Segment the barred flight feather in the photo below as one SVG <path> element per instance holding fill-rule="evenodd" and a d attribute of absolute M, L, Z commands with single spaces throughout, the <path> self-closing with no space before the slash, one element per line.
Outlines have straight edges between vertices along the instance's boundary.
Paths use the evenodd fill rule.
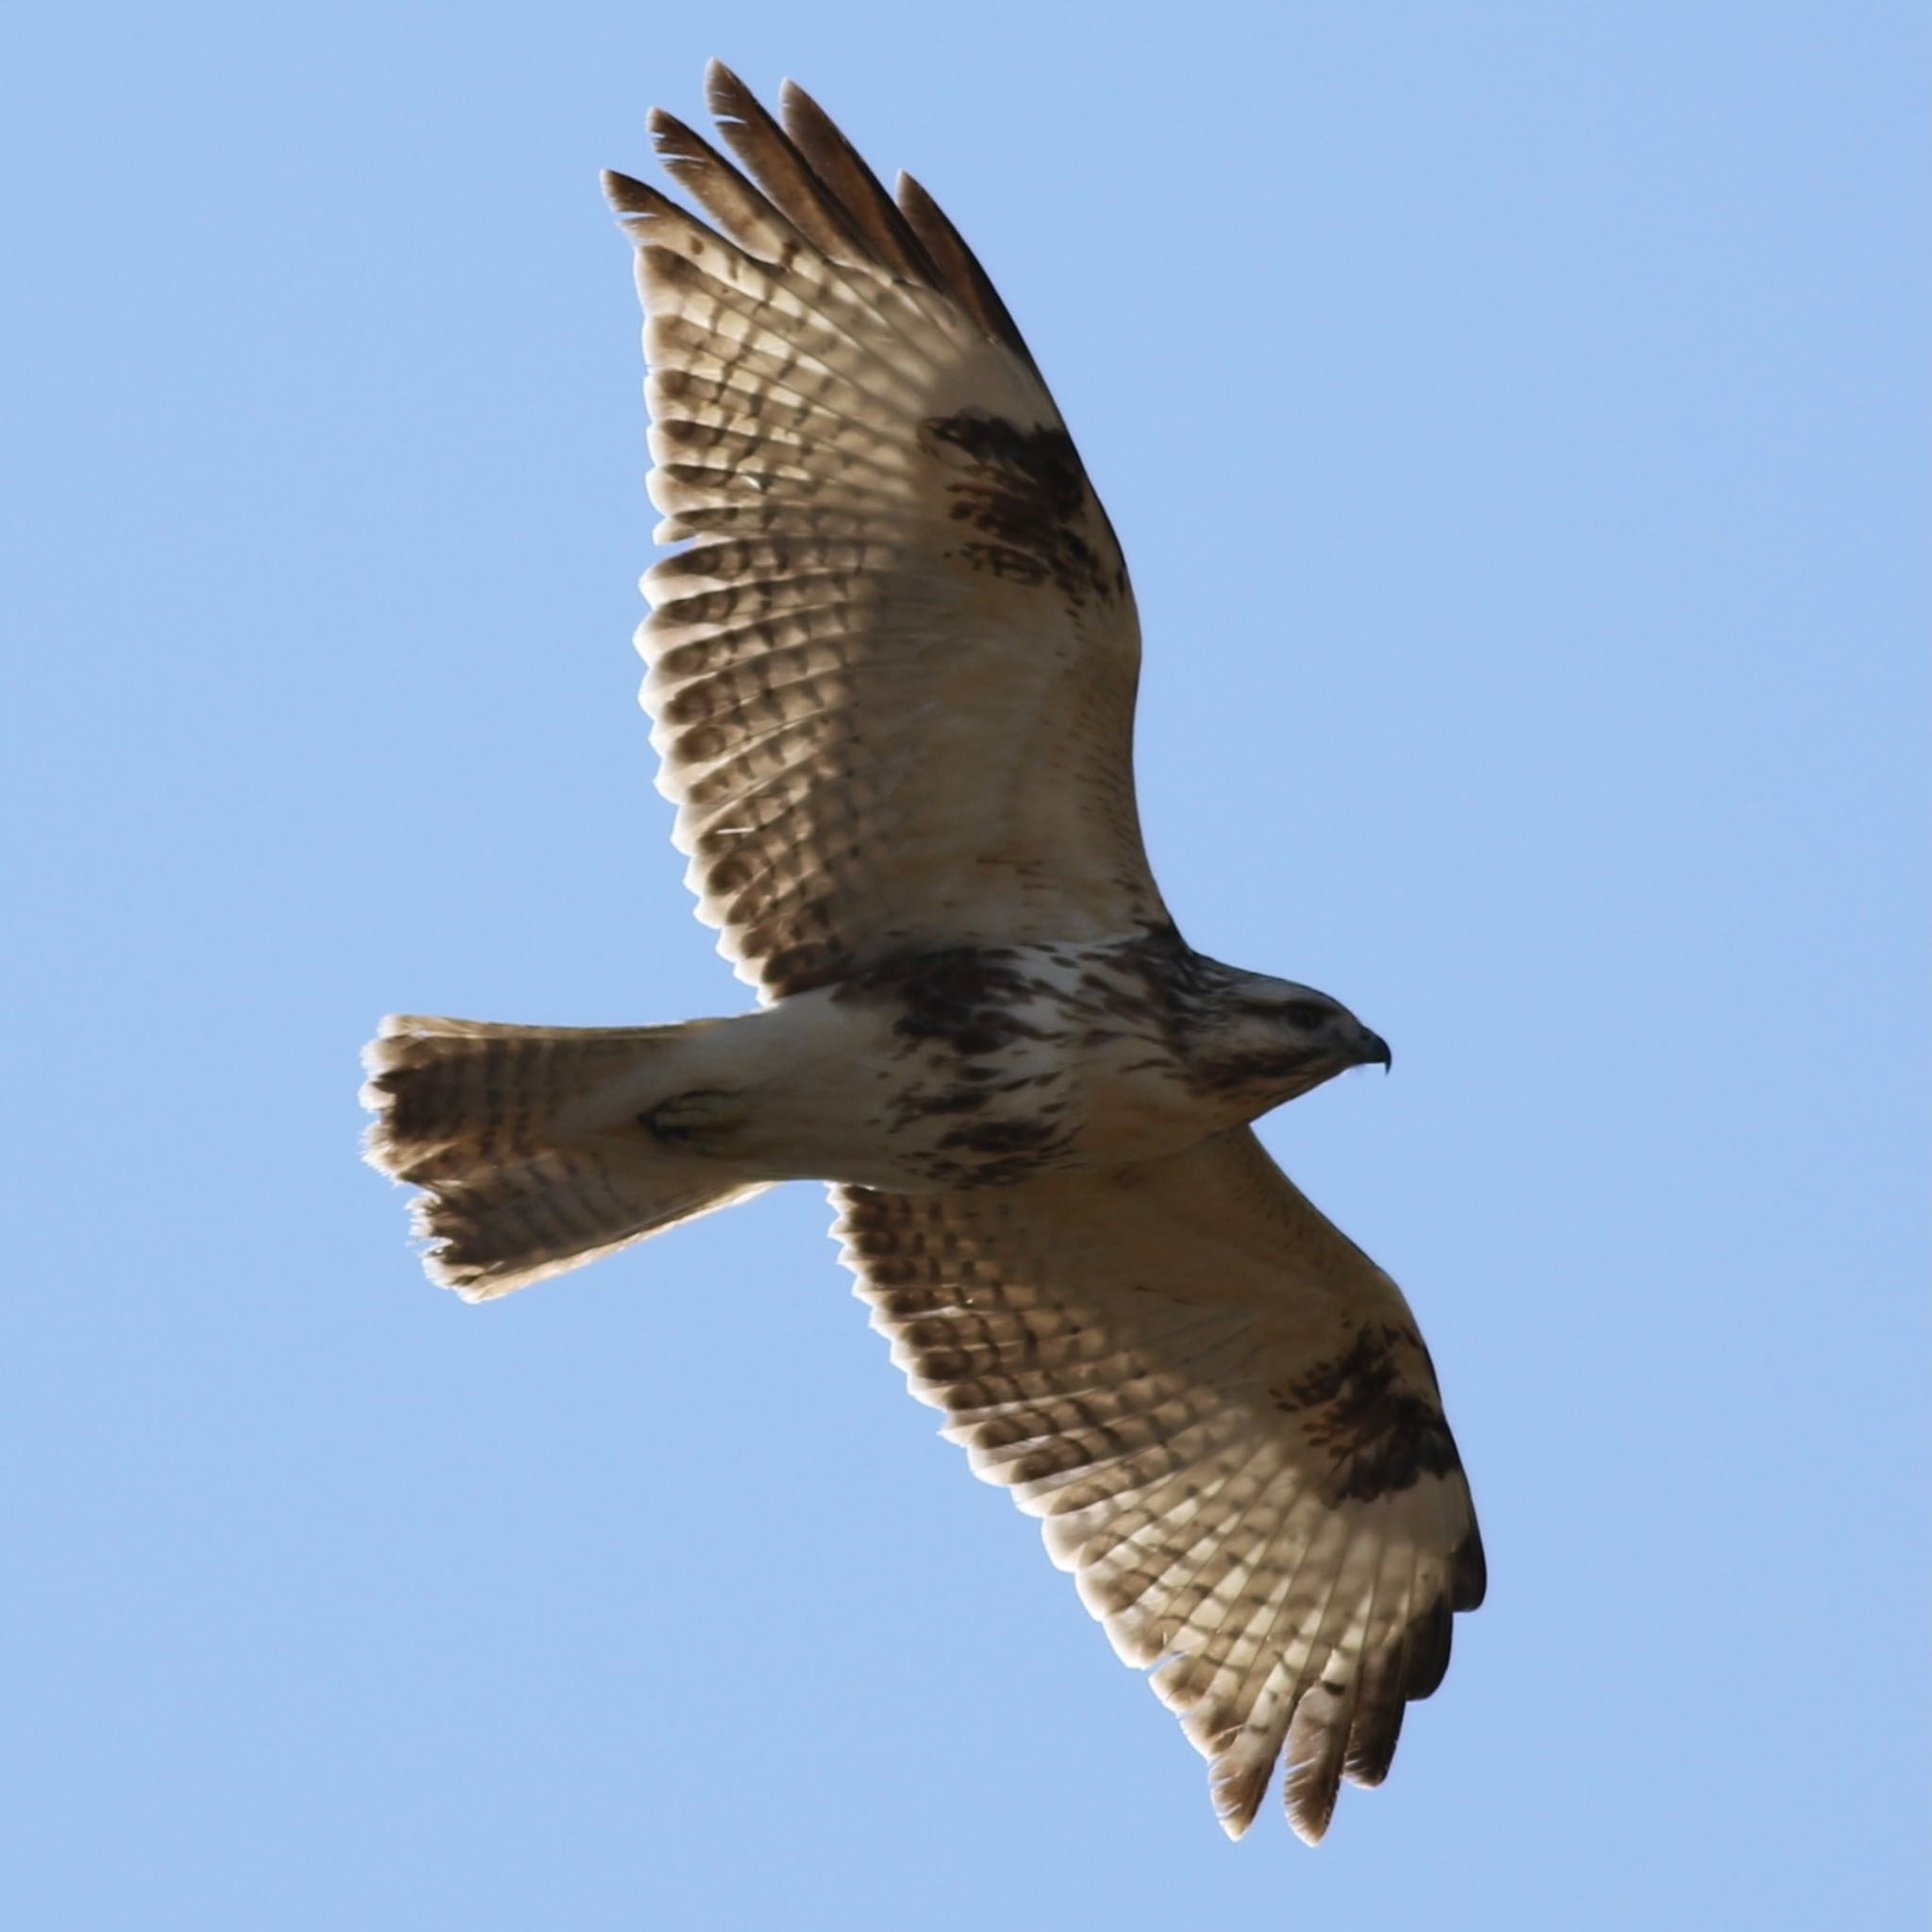
<path fill-rule="evenodd" d="M 660 158 L 709 224 L 644 184 L 611 175 L 607 190 L 639 246 L 660 538 L 692 544 L 647 575 L 654 612 L 639 638 L 651 668 L 642 691 L 701 917 L 721 929 L 721 948 L 767 998 L 804 991 L 919 942 L 1095 938 L 1166 917 L 1140 844 L 1129 759 L 1139 630 L 1117 542 L 1024 344 L 981 268 L 923 191 L 902 180 L 896 204 L 807 94 L 789 87 L 774 119 L 726 69 L 713 66 L 707 92 L 741 169 L 675 116 L 651 117 Z M 729 824 L 728 855 L 705 840 Z"/>
<path fill-rule="evenodd" d="M 915 1394 L 941 1407 L 979 1475 L 1012 1489 L 1125 1662 L 1154 1669 L 1151 1684 L 1209 1761 L 1217 1812 L 1232 1836 L 1246 1829 L 1280 1760 L 1290 1822 L 1310 1841 L 1325 1830 L 1342 1775 L 1372 1784 L 1386 1774 L 1407 1701 L 1430 1693 L 1446 1660 L 1449 1613 L 1481 1599 L 1480 1553 L 1466 1487 L 1441 1422 L 1435 1381 L 1398 1290 L 1305 1202 L 1242 1127 L 1183 1155 L 1128 1169 L 1041 1176 L 1013 1187 L 920 1197 L 839 1190 L 845 1257 Z"/>

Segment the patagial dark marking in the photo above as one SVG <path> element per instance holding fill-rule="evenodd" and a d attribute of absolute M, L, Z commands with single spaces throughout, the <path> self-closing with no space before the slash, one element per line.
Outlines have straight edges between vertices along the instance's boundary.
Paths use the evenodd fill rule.
<path fill-rule="evenodd" d="M 1334 1499 L 1370 1500 L 1412 1487 L 1424 1474 L 1441 1476 L 1460 1468 L 1455 1443 L 1436 1403 L 1403 1387 L 1391 1348 L 1404 1339 L 1400 1329 L 1364 1325 L 1344 1353 L 1273 1392 L 1277 1409 L 1302 1415 L 1308 1441 L 1333 1455 Z"/>
<path fill-rule="evenodd" d="M 1084 472 L 1069 437 L 1062 428 L 1045 424 L 1026 428 L 979 410 L 970 409 L 950 417 L 928 418 L 922 429 L 928 441 L 957 448 L 972 462 L 972 474 L 948 485 L 954 502 L 950 516 L 979 533 L 956 553 L 974 570 L 1035 587 L 1050 580 L 1075 608 L 1093 595 L 1115 601 L 1126 592 L 1124 567 L 1108 567 L 1074 524 L 1091 500 Z M 1104 514 L 1093 502 L 1094 516 L 1105 525 Z"/>

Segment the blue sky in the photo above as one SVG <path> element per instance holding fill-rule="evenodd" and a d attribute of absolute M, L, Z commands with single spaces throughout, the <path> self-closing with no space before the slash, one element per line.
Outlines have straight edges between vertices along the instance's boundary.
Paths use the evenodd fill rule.
<path fill-rule="evenodd" d="M 991 1 L 944 16 L 847 6 L 43 9 L 8 33 L 8 465 L 11 1317 L 7 1353 L 8 1921 L 36 1927 L 1147 1926 L 1208 1922 L 1525 1926 L 1917 1924 L 1926 1893 L 1925 275 L 1924 10 L 1896 4 L 1062 8 Z M 1269 1145 L 1410 1291 L 1433 1348 L 1482 1513 L 1492 1587 L 1380 1792 L 1346 1791 L 1329 1841 L 1307 1853 L 1269 1809 L 1240 1847 L 1215 1829 L 1199 1759 L 1111 1653 L 1006 1498 L 974 1482 L 886 1362 L 802 1186 L 481 1311 L 426 1286 L 405 1247 L 402 1197 L 357 1162 L 356 1050 L 386 1009 L 601 1024 L 733 1009 L 741 991 L 689 913 L 633 696 L 634 577 L 650 559 L 634 296 L 595 170 L 645 165 L 648 104 L 695 115 L 713 51 L 765 91 L 797 75 L 880 166 L 918 172 L 984 255 L 1052 381 L 1131 558 L 1148 643 L 1139 742 L 1144 815 L 1166 893 L 1197 945 L 1332 990 L 1394 1042 L 1395 1076 L 1341 1080 L 1267 1123 Z"/>

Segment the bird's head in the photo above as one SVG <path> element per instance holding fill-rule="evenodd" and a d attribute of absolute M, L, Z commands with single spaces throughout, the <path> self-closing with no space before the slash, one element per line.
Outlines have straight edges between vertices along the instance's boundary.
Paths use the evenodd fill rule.
<path fill-rule="evenodd" d="M 1256 1114 L 1305 1092 L 1349 1068 L 1370 1064 L 1391 1067 L 1392 1058 L 1388 1043 L 1333 998 L 1300 983 L 1255 975 L 1242 977 L 1221 994 L 1197 1033 L 1193 1063 L 1197 1081 L 1251 1104 Z"/>

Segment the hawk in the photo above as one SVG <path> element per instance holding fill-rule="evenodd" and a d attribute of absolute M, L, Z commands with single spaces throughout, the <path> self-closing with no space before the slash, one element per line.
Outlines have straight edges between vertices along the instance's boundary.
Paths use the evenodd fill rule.
<path fill-rule="evenodd" d="M 1037 366 L 986 273 L 929 195 L 904 175 L 890 196 L 821 108 L 788 82 L 774 119 L 727 69 L 710 67 L 708 100 L 740 165 L 662 110 L 649 121 L 660 162 L 702 214 L 622 174 L 605 187 L 637 249 L 661 560 L 647 574 L 643 696 L 698 910 L 761 1004 L 740 1015 L 656 1027 L 580 1029 L 392 1016 L 365 1054 L 372 1163 L 421 1191 L 414 1216 L 431 1279 L 484 1302 L 791 1178 L 830 1181 L 845 1261 L 915 1396 L 940 1408 L 978 1475 L 1008 1488 L 1126 1662 L 1142 1668 L 1207 1759 L 1220 1822 L 1240 1836 L 1283 1759 L 1287 1818 L 1306 1840 L 1322 1837 L 1343 1776 L 1373 1786 L 1388 1773 L 1407 1701 L 1430 1695 L 1447 1668 L 1453 1615 L 1483 1598 L 1482 1546 L 1428 1355 L 1403 1294 L 1278 1171 L 1249 1123 L 1350 1067 L 1390 1062 L 1386 1042 L 1329 996 L 1195 953 L 1170 918 L 1142 850 L 1130 758 L 1140 633 L 1123 554 Z"/>

